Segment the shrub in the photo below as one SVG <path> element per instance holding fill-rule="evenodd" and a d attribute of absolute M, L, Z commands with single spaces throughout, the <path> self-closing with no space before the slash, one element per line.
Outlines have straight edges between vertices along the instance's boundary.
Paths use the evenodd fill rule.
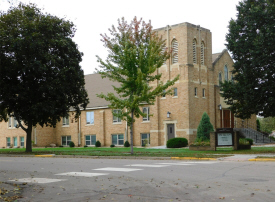
<path fill-rule="evenodd" d="M 210 121 L 210 119 L 207 113 L 205 111 L 202 116 L 201 120 L 197 129 L 197 139 L 200 139 L 204 141 L 205 140 L 209 140 L 210 138 L 210 132 L 213 132 L 214 130 L 213 126 Z"/>
<path fill-rule="evenodd" d="M 210 146 L 210 140 L 204 140 L 200 138 L 197 138 L 195 142 L 192 144 L 190 145 L 195 146 Z"/>
<path fill-rule="evenodd" d="M 240 138 L 239 141 L 239 145 L 250 145 L 250 142 L 245 139 L 247 138 Z"/>
<path fill-rule="evenodd" d="M 61 145 L 58 147 L 63 147 L 63 145 Z"/>
<path fill-rule="evenodd" d="M 84 147 L 89 147 L 86 145 L 84 145 Z"/>
<path fill-rule="evenodd" d="M 248 138 L 244 138 L 251 144 L 249 145 L 253 145 L 253 139 Z"/>
<path fill-rule="evenodd" d="M 125 141 L 124 146 L 125 147 L 130 147 L 130 145 L 129 141 Z"/>
<path fill-rule="evenodd" d="M 112 144 L 111 146 L 110 144 L 110 147 L 114 147 L 116 146 Z"/>
<path fill-rule="evenodd" d="M 72 140 L 69 144 L 70 147 L 75 147 L 75 145 L 73 141 Z"/>
<path fill-rule="evenodd" d="M 95 146 L 97 147 L 101 147 L 101 142 L 100 141 L 96 141 Z"/>
<path fill-rule="evenodd" d="M 168 140 L 166 145 L 168 149 L 169 148 L 177 148 L 186 147 L 188 144 L 188 140 L 185 138 L 172 138 Z"/>

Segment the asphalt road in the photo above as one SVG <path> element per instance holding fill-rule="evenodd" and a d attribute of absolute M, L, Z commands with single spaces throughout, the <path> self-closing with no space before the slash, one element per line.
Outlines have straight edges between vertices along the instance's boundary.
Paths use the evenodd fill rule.
<path fill-rule="evenodd" d="M 4 186 L 18 185 L 23 188 L 20 192 L 21 198 L 16 201 L 103 201 L 163 201 L 167 202 L 180 201 L 275 201 L 275 162 L 251 162 L 247 161 L 243 162 L 229 161 L 191 161 L 169 160 L 145 160 L 123 159 L 100 159 L 78 158 L 40 158 L 18 157 L 0 157 L 0 190 Z"/>

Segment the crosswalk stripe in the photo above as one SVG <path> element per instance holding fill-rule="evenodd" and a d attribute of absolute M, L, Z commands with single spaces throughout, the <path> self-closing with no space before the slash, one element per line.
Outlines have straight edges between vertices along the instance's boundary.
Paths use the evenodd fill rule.
<path fill-rule="evenodd" d="M 16 182 L 31 183 L 38 183 L 40 184 L 49 183 L 63 181 L 67 180 L 65 179 L 57 179 L 41 178 L 22 178 L 20 179 L 10 180 L 8 181 Z"/>
<path fill-rule="evenodd" d="M 166 167 L 170 165 L 156 165 L 142 164 L 132 164 L 130 165 L 124 165 L 126 166 L 139 167 Z"/>
<path fill-rule="evenodd" d="M 94 170 L 109 171 L 115 171 L 128 172 L 142 170 L 144 169 L 139 169 L 125 168 L 120 168 L 110 167 L 106 167 L 107 168 L 92 169 Z"/>
<path fill-rule="evenodd" d="M 60 175 L 71 176 L 75 176 L 88 177 L 92 177 L 106 175 L 110 174 L 108 173 L 96 173 L 80 172 L 66 172 L 68 173 L 64 173 L 54 174 L 56 175 Z"/>

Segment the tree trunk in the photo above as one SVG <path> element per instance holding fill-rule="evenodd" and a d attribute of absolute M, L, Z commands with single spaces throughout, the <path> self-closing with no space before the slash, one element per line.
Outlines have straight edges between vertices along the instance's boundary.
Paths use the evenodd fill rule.
<path fill-rule="evenodd" d="M 28 126 L 27 130 L 26 143 L 26 152 L 32 152 L 32 123 L 29 123 Z"/>
<path fill-rule="evenodd" d="M 131 119 L 132 117 L 131 123 L 130 130 L 131 144 L 130 142 L 131 148 L 131 155 L 133 155 L 134 154 L 133 149 L 133 119 L 134 111 L 131 111 Z"/>

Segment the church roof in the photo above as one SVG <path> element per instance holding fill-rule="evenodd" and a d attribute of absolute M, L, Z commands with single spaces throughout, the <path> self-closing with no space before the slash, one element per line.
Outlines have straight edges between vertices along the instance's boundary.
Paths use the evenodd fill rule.
<path fill-rule="evenodd" d="M 227 49 L 225 49 L 220 53 L 218 53 L 212 54 L 212 65 L 214 66 L 219 59 L 221 58 L 223 54 L 227 52 Z"/>
<path fill-rule="evenodd" d="M 97 94 L 101 94 L 102 93 L 106 95 L 110 92 L 110 93 L 114 93 L 116 96 L 116 94 L 113 88 L 113 85 L 117 87 L 119 86 L 119 83 L 112 81 L 111 81 L 107 78 L 102 79 L 101 75 L 97 73 L 98 74 L 93 74 L 85 75 L 85 88 L 87 91 L 90 103 L 88 104 L 87 109 L 92 108 L 108 107 L 109 102 L 104 99 L 97 97 Z"/>

